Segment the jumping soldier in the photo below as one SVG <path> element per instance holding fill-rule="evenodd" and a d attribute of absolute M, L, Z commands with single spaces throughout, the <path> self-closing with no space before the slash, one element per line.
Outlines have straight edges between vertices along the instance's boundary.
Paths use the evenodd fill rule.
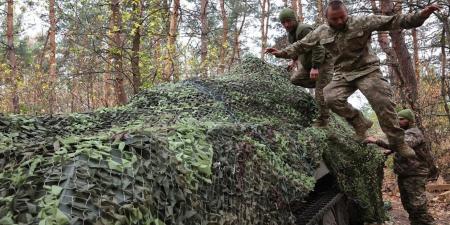
<path fill-rule="evenodd" d="M 292 58 L 293 60 L 287 69 L 292 70 L 297 66 L 297 70 L 293 72 L 290 80 L 292 84 L 307 88 L 316 88 L 315 93 L 315 98 L 318 105 L 319 113 L 318 117 L 312 125 L 316 127 L 327 127 L 330 115 L 329 109 L 326 105 L 324 100 L 323 89 L 330 82 L 332 75 L 332 66 L 330 63 L 330 58 L 326 59 L 325 49 L 320 44 L 316 44 L 310 51 L 296 55 Z M 300 40 L 313 30 L 312 26 L 298 22 L 295 12 L 289 8 L 284 8 L 279 15 L 279 20 L 287 32 L 289 43 L 293 43 Z"/>
<path fill-rule="evenodd" d="M 267 48 L 266 52 L 280 58 L 293 58 L 298 55 L 308 52 L 320 43 L 331 54 L 335 72 L 331 82 L 324 88 L 324 98 L 327 105 L 332 111 L 345 118 L 354 129 L 358 139 L 363 140 L 367 137 L 367 130 L 372 126 L 373 122 L 363 116 L 362 112 L 352 107 L 346 99 L 358 89 L 365 95 L 377 116 L 381 127 L 393 149 L 406 159 L 415 157 L 414 151 L 404 142 L 404 131 L 400 128 L 395 110 L 395 105 L 391 100 L 392 92 L 389 84 L 380 71 L 379 59 L 371 48 L 371 35 L 373 31 L 383 31 L 399 29 L 408 29 L 421 26 L 428 17 L 439 8 L 436 4 L 429 5 L 418 13 L 400 14 L 391 16 L 373 15 L 357 17 L 348 15 L 347 8 L 341 0 L 330 0 L 325 11 L 325 16 L 328 24 L 323 24 L 300 40 L 281 50 L 274 48 Z"/>

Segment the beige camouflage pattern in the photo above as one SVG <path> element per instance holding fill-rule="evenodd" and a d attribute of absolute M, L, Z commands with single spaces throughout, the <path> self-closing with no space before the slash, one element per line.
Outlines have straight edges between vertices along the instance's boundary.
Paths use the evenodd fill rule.
<path fill-rule="evenodd" d="M 407 29 L 417 27 L 423 24 L 426 18 L 422 18 L 418 14 L 411 14 L 390 16 L 370 15 L 371 16 L 357 17 L 349 16 L 345 30 L 335 30 L 326 24 L 323 24 L 300 40 L 282 50 L 285 54 L 285 58 L 293 58 L 298 55 L 308 52 L 319 43 L 323 46 L 332 57 L 332 62 L 334 66 L 335 74 L 334 79 L 344 79 L 350 81 L 370 73 L 379 68 L 379 59 L 373 51 L 370 44 L 371 36 L 373 31 L 383 31 L 399 29 Z"/>
<path fill-rule="evenodd" d="M 307 88 L 315 88 L 315 99 L 318 105 L 319 115 L 318 120 L 324 121 L 329 119 L 330 115 L 329 109 L 326 104 L 324 98 L 324 88 L 330 81 L 333 73 L 333 69 L 329 61 L 324 61 L 321 65 L 319 69 L 319 77 L 315 80 L 310 79 L 310 70 L 305 69 L 299 61 L 297 64 L 297 71 L 294 71 L 290 79 L 291 83 L 295 85 L 300 86 Z"/>
<path fill-rule="evenodd" d="M 352 120 L 358 115 L 358 111 L 347 102 L 347 98 L 358 89 L 365 95 L 377 115 L 382 129 L 386 134 L 391 145 L 396 149 L 404 143 L 404 132 L 399 126 L 396 113 L 394 109 L 395 105 L 391 100 L 392 92 L 388 83 L 382 77 L 379 67 L 379 59 L 373 51 L 370 43 L 372 31 L 384 31 L 404 28 L 405 29 L 413 28 L 422 25 L 426 18 L 421 18 L 417 12 L 416 14 L 412 14 L 388 16 L 373 15 L 360 17 L 349 16 L 346 26 L 343 30 L 336 30 L 325 24 L 320 26 L 301 40 L 296 42 L 282 50 L 282 57 L 289 58 L 308 51 L 317 44 L 320 43 L 327 51 L 331 55 L 335 73 L 331 81 L 326 87 L 324 91 L 326 104 L 335 112 L 348 120 Z"/>
<path fill-rule="evenodd" d="M 406 176 L 408 177 L 398 176 L 398 184 L 400 192 L 401 200 L 404 209 L 408 212 L 411 225 L 430 225 L 435 224 L 433 218 L 428 211 L 427 204 L 427 198 L 425 192 L 425 187 L 427 180 L 427 176 Z"/>
<path fill-rule="evenodd" d="M 404 131 L 400 128 L 395 110 L 395 104 L 391 101 L 392 93 L 389 83 L 382 77 L 382 72 L 378 69 L 362 77 L 361 77 L 350 82 L 344 79 L 332 80 L 324 89 L 325 96 L 324 97 L 327 104 L 334 112 L 341 116 L 350 120 L 360 115 L 362 115 L 359 110 L 355 109 L 351 104 L 347 102 L 347 98 L 357 90 L 359 89 L 369 102 L 376 114 L 378 118 L 381 128 L 386 135 L 390 144 L 396 146 L 403 142 Z"/>

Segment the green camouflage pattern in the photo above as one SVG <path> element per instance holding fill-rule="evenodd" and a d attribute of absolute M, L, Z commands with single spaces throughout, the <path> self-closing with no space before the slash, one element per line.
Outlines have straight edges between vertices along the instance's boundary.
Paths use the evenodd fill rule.
<path fill-rule="evenodd" d="M 416 127 L 406 129 L 405 134 L 405 141 L 415 152 L 417 157 L 412 159 L 405 158 L 396 153 L 394 160 L 394 172 L 400 176 L 423 176 L 428 177 L 430 170 L 430 158 L 429 156 L 430 154 L 426 147 L 425 143 L 425 139 L 423 133 Z"/>
<path fill-rule="evenodd" d="M 326 56 L 325 49 L 319 44 L 315 46 L 311 49 L 311 50 L 305 53 L 294 56 L 299 60 L 302 67 L 309 71 L 313 66 L 313 65 L 319 68 L 324 62 Z M 290 32 L 288 32 L 288 40 L 291 44 L 303 39 L 306 35 L 313 31 L 313 27 L 311 25 L 300 23 L 298 23 L 297 27 L 294 31 Z M 330 76 L 332 75 L 331 73 Z"/>
<path fill-rule="evenodd" d="M 249 57 L 226 75 L 209 80 L 193 79 L 173 84 L 164 84 L 145 90 L 123 107 L 103 109 L 87 113 L 33 117 L 10 115 L 0 117 L 0 224 L 41 224 L 52 225 L 75 224 L 117 225 L 142 224 L 158 225 L 183 224 L 294 224 L 296 210 L 290 203 L 301 201 L 314 187 L 313 173 L 322 158 L 336 177 L 340 188 L 358 206 L 360 219 L 364 221 L 381 221 L 385 218 L 381 196 L 381 176 L 374 171 L 382 172 L 384 157 L 374 149 L 352 142 L 348 127 L 339 119 L 333 119 L 328 130 L 312 128 L 311 122 L 318 112 L 312 97 L 299 87 L 290 84 L 287 70 L 266 63 L 256 58 Z"/>
<path fill-rule="evenodd" d="M 398 182 L 402 204 L 405 210 L 408 212 L 411 225 L 431 225 L 435 224 L 432 215 L 428 212 L 426 191 L 427 176 L 406 176 L 408 177 L 398 176 Z"/>

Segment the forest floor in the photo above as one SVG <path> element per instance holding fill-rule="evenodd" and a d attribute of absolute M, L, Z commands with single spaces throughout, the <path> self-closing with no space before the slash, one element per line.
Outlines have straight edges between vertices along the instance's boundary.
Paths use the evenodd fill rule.
<path fill-rule="evenodd" d="M 403 209 L 397 184 L 396 177 L 393 172 L 389 169 L 385 169 L 384 177 L 383 190 L 383 199 L 390 202 L 392 206 L 388 213 L 394 225 L 410 225 L 408 218 L 408 213 Z M 447 191 L 447 195 L 444 195 L 445 191 L 441 192 L 432 192 L 434 193 L 427 192 L 428 204 L 429 210 L 436 221 L 436 225 L 450 225 L 450 196 Z M 428 184 L 446 184 L 440 177 L 436 182 L 431 182 Z"/>

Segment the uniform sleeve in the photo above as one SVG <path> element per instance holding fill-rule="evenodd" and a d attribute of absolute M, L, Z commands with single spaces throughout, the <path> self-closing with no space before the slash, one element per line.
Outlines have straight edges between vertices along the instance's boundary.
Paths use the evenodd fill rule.
<path fill-rule="evenodd" d="M 391 148 L 389 144 L 383 140 L 379 139 L 374 143 L 377 145 L 383 148 L 391 150 Z"/>
<path fill-rule="evenodd" d="M 374 31 L 384 31 L 400 29 L 409 29 L 421 26 L 427 18 L 422 18 L 419 13 L 412 13 L 408 14 L 397 14 L 392 16 L 376 15 L 371 15 L 364 18 L 362 22 L 361 26 L 366 26 L 369 30 Z"/>
<path fill-rule="evenodd" d="M 319 42 L 319 34 L 320 34 L 317 29 L 316 29 L 305 36 L 302 40 L 295 42 L 292 44 L 281 50 L 283 53 L 284 58 L 293 58 L 301 54 L 303 54 L 307 52 L 312 50 Z"/>
<path fill-rule="evenodd" d="M 315 68 L 319 68 L 320 66 L 323 62 L 325 58 L 325 51 L 324 47 L 319 44 L 316 44 L 312 49 L 312 67 Z M 307 35 L 313 31 L 313 29 L 311 26 L 307 26 L 309 27 L 303 29 L 297 36 L 297 40 L 300 40 L 307 36 Z"/>
<path fill-rule="evenodd" d="M 412 148 L 414 148 L 420 144 L 424 142 L 424 138 L 423 134 L 419 129 L 415 128 L 413 129 L 409 129 L 405 131 L 405 142 Z"/>
<path fill-rule="evenodd" d="M 323 62 L 325 58 L 325 50 L 323 46 L 318 43 L 312 49 L 312 67 L 315 68 L 319 68 L 320 66 Z"/>

